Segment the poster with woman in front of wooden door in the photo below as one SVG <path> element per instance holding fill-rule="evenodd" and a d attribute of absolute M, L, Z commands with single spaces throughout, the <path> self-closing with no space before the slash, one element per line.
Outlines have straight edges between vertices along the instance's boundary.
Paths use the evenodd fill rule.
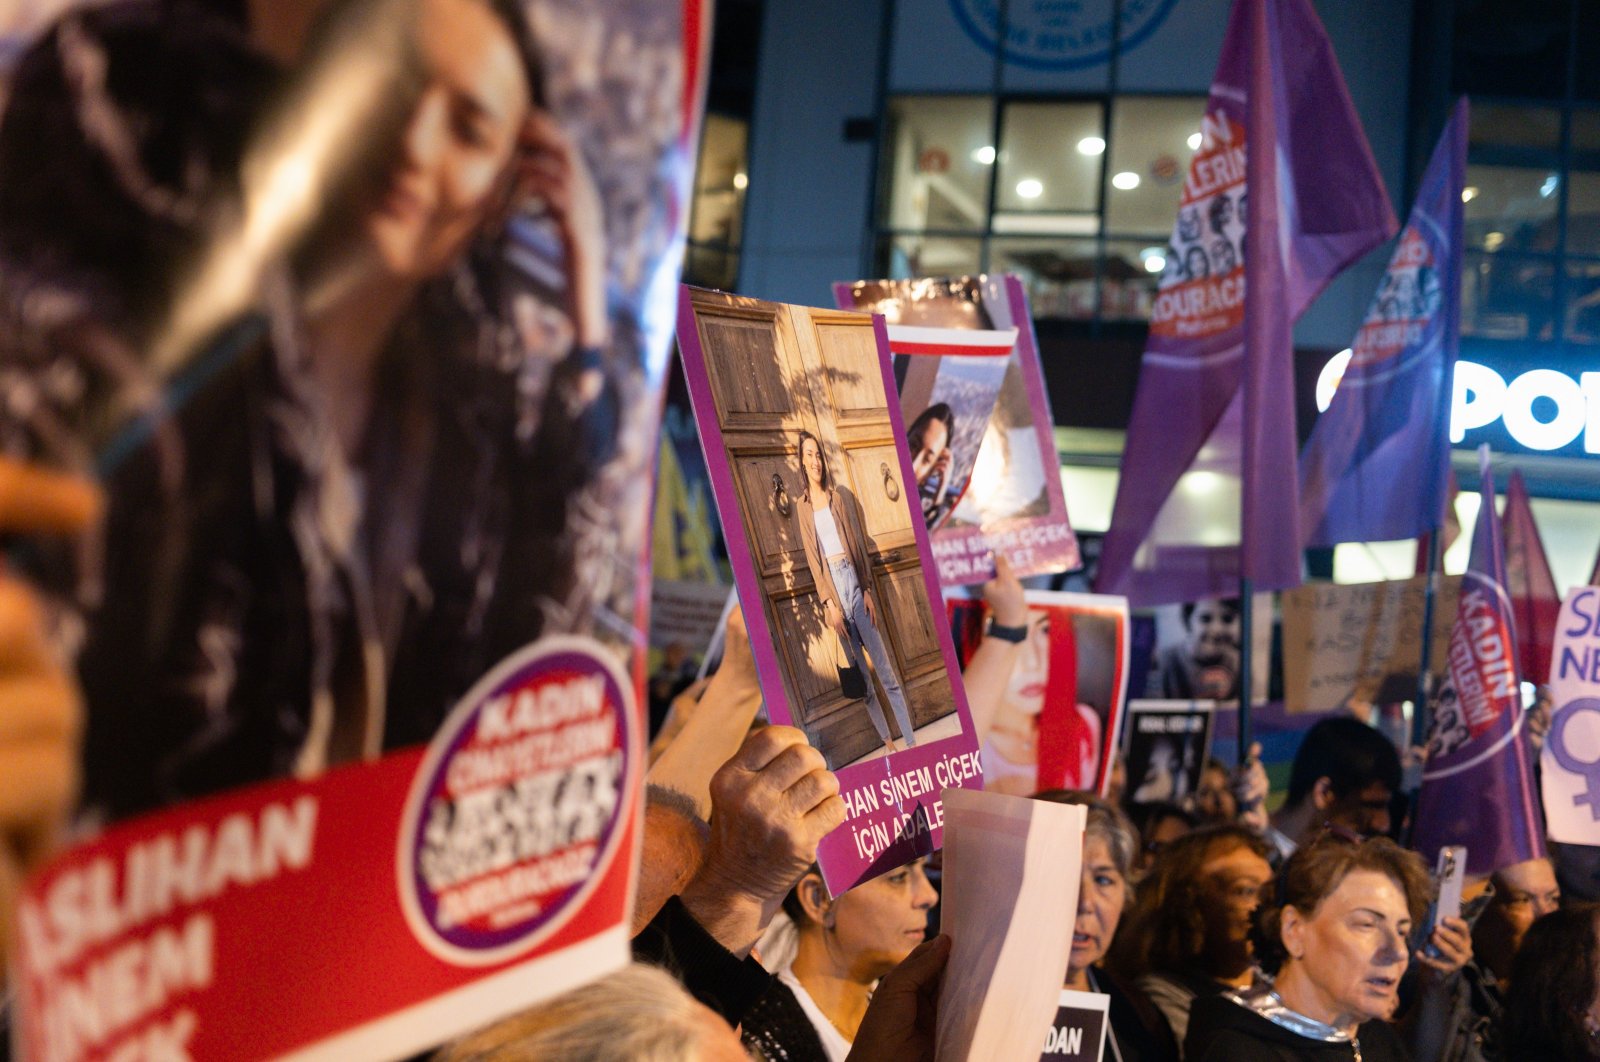
<path fill-rule="evenodd" d="M 981 785 L 981 762 L 946 623 L 926 531 L 895 391 L 883 318 L 857 313 L 791 306 L 685 287 L 679 307 L 680 350 L 771 721 L 800 728 L 838 776 L 849 817 L 823 844 L 818 861 L 834 894 L 938 848 L 942 831 L 941 789 Z"/>

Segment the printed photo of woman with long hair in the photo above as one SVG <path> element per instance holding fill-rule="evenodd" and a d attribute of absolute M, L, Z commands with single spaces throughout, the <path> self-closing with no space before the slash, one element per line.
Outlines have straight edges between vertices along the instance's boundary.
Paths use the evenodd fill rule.
<path fill-rule="evenodd" d="M 605 11 L 546 0 L 415 0 L 391 4 L 377 31 L 363 38 L 350 28 L 383 5 L 328 4 L 299 57 L 282 66 L 184 4 L 127 0 L 71 13 L 18 60 L 0 132 L 0 172 L 37 171 L 26 187 L 49 196 L 53 170 L 36 159 L 41 122 L 64 165 L 113 157 L 69 172 L 67 211 L 110 217 L 133 229 L 184 220 L 182 253 L 140 264 L 155 278 L 175 277 L 144 322 L 114 322 L 130 356 L 152 361 L 172 306 L 210 291 L 208 268 L 234 248 L 228 268 L 258 278 L 164 378 L 150 368 L 154 412 L 107 447 L 103 580 L 85 612 L 79 668 L 87 704 L 84 804 L 109 820 L 263 779 L 302 776 L 428 740 L 455 701 L 507 654 L 551 633 L 587 635 L 623 647 L 632 607 L 639 527 L 615 516 L 647 492 L 656 443 L 647 417 L 627 414 L 659 385 L 660 355 L 647 357 L 638 293 L 615 278 L 622 267 L 656 254 L 654 222 L 631 233 L 631 188 L 650 189 L 677 122 L 631 130 L 630 159 L 615 161 L 625 129 L 616 102 L 644 88 L 634 73 L 593 90 L 574 83 L 572 41 Z M 295 156 L 308 214 L 271 249 L 230 242 L 239 220 L 288 209 L 258 178 L 303 144 L 283 134 L 306 125 L 273 110 L 280 97 L 338 112 L 338 76 L 356 58 L 389 72 L 390 83 L 357 135 Z M 25 235 L 14 181 L 0 223 L 8 279 L 43 261 L 71 264 L 87 288 L 106 273 L 94 245 L 75 257 Z M 637 14 L 628 47 L 675 62 L 679 28 L 672 12 Z M 177 39 L 192 83 L 183 94 L 143 87 Z M 184 121 L 173 101 L 192 96 L 228 120 Z M 603 187 L 590 171 L 612 160 Z"/>
<path fill-rule="evenodd" d="M 954 489 L 954 456 L 950 446 L 954 433 L 954 413 L 948 404 L 940 402 L 926 408 L 912 422 L 907 430 L 907 440 L 912 456 L 922 514 L 927 528 L 932 529 L 941 524 L 960 498 L 961 488 Z"/>
<path fill-rule="evenodd" d="M 985 789 L 1016 795 L 1029 795 L 1042 789 L 1067 788 L 1095 790 L 1103 783 L 1127 694 L 1128 613 L 1123 599 L 1029 590 L 1026 631 L 1021 650 L 987 732 L 980 737 Z M 952 622 L 964 663 L 982 635 L 983 609 L 977 601 L 951 601 Z"/>
<path fill-rule="evenodd" d="M 916 744 L 910 711 L 895 666 L 880 632 L 881 612 L 871 584 L 870 557 L 858 504 L 850 492 L 834 482 L 818 439 L 808 431 L 799 432 L 798 455 L 806 488 L 793 506 L 805 556 L 824 614 L 824 626 L 837 635 L 850 666 L 861 672 L 865 681 L 865 701 L 870 720 L 888 752 L 898 751 L 876 689 L 864 665 L 868 656 L 891 707 L 905 748 Z"/>

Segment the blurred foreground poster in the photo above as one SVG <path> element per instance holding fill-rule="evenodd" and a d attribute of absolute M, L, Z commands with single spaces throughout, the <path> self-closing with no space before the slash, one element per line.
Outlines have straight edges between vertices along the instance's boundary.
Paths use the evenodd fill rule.
<path fill-rule="evenodd" d="M 891 326 L 1017 331 L 1016 340 L 994 409 L 974 459 L 970 488 L 937 527 L 932 541 L 944 585 L 981 583 L 994 575 L 993 552 L 1005 553 L 1019 577 L 1072 570 L 1080 566 L 1079 546 L 1068 518 L 1041 364 L 1024 286 L 1017 276 L 1007 274 L 990 277 L 864 281 L 834 285 L 837 306 L 883 314 Z M 919 494 L 927 488 L 927 476 L 918 475 Z"/>
<path fill-rule="evenodd" d="M 398 1057 L 415 1053 L 627 962 L 626 930 L 638 841 L 652 474 L 708 28 L 701 5 L 620 0 L 295 0 L 229 5 L 120 0 L 70 10 L 12 43 L 0 132 L 0 351 L 7 453 L 98 476 L 108 497 L 105 519 L 84 541 L 19 550 L 17 567 L 45 593 L 87 702 L 79 844 L 29 880 L 16 912 L 15 1040 L 20 1057 Z"/>
<path fill-rule="evenodd" d="M 833 895 L 941 847 L 944 789 L 982 786 L 977 744 L 948 629 L 934 614 L 940 595 L 893 386 L 886 329 L 880 316 L 779 304 L 684 287 L 677 333 L 769 721 L 800 728 L 837 775 L 849 817 L 821 844 L 818 863 Z"/>

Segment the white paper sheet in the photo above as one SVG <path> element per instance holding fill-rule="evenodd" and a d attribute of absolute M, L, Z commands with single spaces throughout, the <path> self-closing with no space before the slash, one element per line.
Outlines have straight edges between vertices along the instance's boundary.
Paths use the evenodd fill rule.
<path fill-rule="evenodd" d="M 953 945 L 939 1000 L 936 1062 L 1032 1062 L 1039 1057 L 1056 1012 L 1068 961 L 1076 914 L 1086 809 L 974 790 L 944 790 L 945 840 L 941 922 Z"/>

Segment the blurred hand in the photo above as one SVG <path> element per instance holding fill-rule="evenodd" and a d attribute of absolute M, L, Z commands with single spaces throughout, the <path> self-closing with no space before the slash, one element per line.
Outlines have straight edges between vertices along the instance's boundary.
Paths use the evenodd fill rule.
<path fill-rule="evenodd" d="M 1269 824 L 1266 801 L 1270 788 L 1270 782 L 1261 760 L 1261 744 L 1255 741 L 1250 745 L 1244 764 L 1234 770 L 1233 789 L 1238 808 L 1237 819 L 1240 824 L 1264 834 Z"/>
<path fill-rule="evenodd" d="M 916 947 L 909 956 L 879 981 L 846 1062 L 878 1062 L 884 1060 L 919 1062 L 933 1059 L 936 1028 L 936 1007 L 942 974 L 950 954 L 951 938 L 942 934 Z"/>
<path fill-rule="evenodd" d="M 995 623 L 1005 627 L 1017 627 L 1027 625 L 1027 608 L 1023 588 L 1006 556 L 997 551 L 995 555 L 996 575 L 983 585 L 982 593 Z"/>
<path fill-rule="evenodd" d="M 1422 975 L 1440 981 L 1455 973 L 1471 961 L 1473 954 L 1470 929 L 1465 921 L 1459 917 L 1447 917 L 1439 921 L 1429 939 L 1440 954 L 1437 958 L 1428 955 L 1425 949 L 1416 951 L 1412 957 L 1420 966 Z"/>
<path fill-rule="evenodd" d="M 6 951 L 15 893 L 24 877 L 50 856 L 58 842 L 77 795 L 79 748 L 83 708 L 76 682 L 49 642 L 44 607 L 32 588 L 0 567 L 0 955 Z M 18 533 L 72 533 L 86 528 L 98 518 L 102 500 L 96 488 L 85 480 L 56 474 L 0 456 L 0 530 Z"/>
<path fill-rule="evenodd" d="M 595 181 L 580 151 L 553 117 L 537 107 L 532 109 L 522 129 L 512 204 L 513 209 L 532 196 L 539 199 L 559 230 L 566 259 L 569 311 L 573 320 L 576 341 L 582 348 L 602 347 L 608 339 L 609 324 L 606 306 L 606 260 L 603 206 Z"/>
<path fill-rule="evenodd" d="M 830 600 L 824 603 L 824 616 L 826 624 L 843 638 L 847 633 L 842 608 Z"/>
<path fill-rule="evenodd" d="M 731 687 L 742 691 L 755 690 L 759 695 L 759 684 L 747 627 L 743 619 L 741 606 L 735 604 L 729 612 L 725 627 L 724 648 L 722 661 L 716 673 L 717 679 L 727 681 Z"/>
<path fill-rule="evenodd" d="M 875 595 L 870 591 L 863 591 L 863 599 L 869 620 L 875 629 L 881 630 L 878 620 L 878 615 L 875 600 Z"/>
<path fill-rule="evenodd" d="M 652 759 L 647 779 L 650 784 L 671 789 L 691 799 L 700 818 L 709 819 L 712 809 L 710 786 L 712 777 L 738 750 L 763 702 L 747 631 L 738 606 L 734 607 L 727 618 L 722 664 L 709 680 L 699 680 L 674 701 L 669 716 L 651 747 Z"/>
<path fill-rule="evenodd" d="M 809 746 L 800 729 L 772 725 L 752 734 L 711 780 L 710 835 L 702 865 L 682 894 L 683 903 L 704 929 L 737 956 L 747 954 L 791 888 L 815 860 L 819 842 L 845 819 L 838 782 L 819 752 Z"/>

